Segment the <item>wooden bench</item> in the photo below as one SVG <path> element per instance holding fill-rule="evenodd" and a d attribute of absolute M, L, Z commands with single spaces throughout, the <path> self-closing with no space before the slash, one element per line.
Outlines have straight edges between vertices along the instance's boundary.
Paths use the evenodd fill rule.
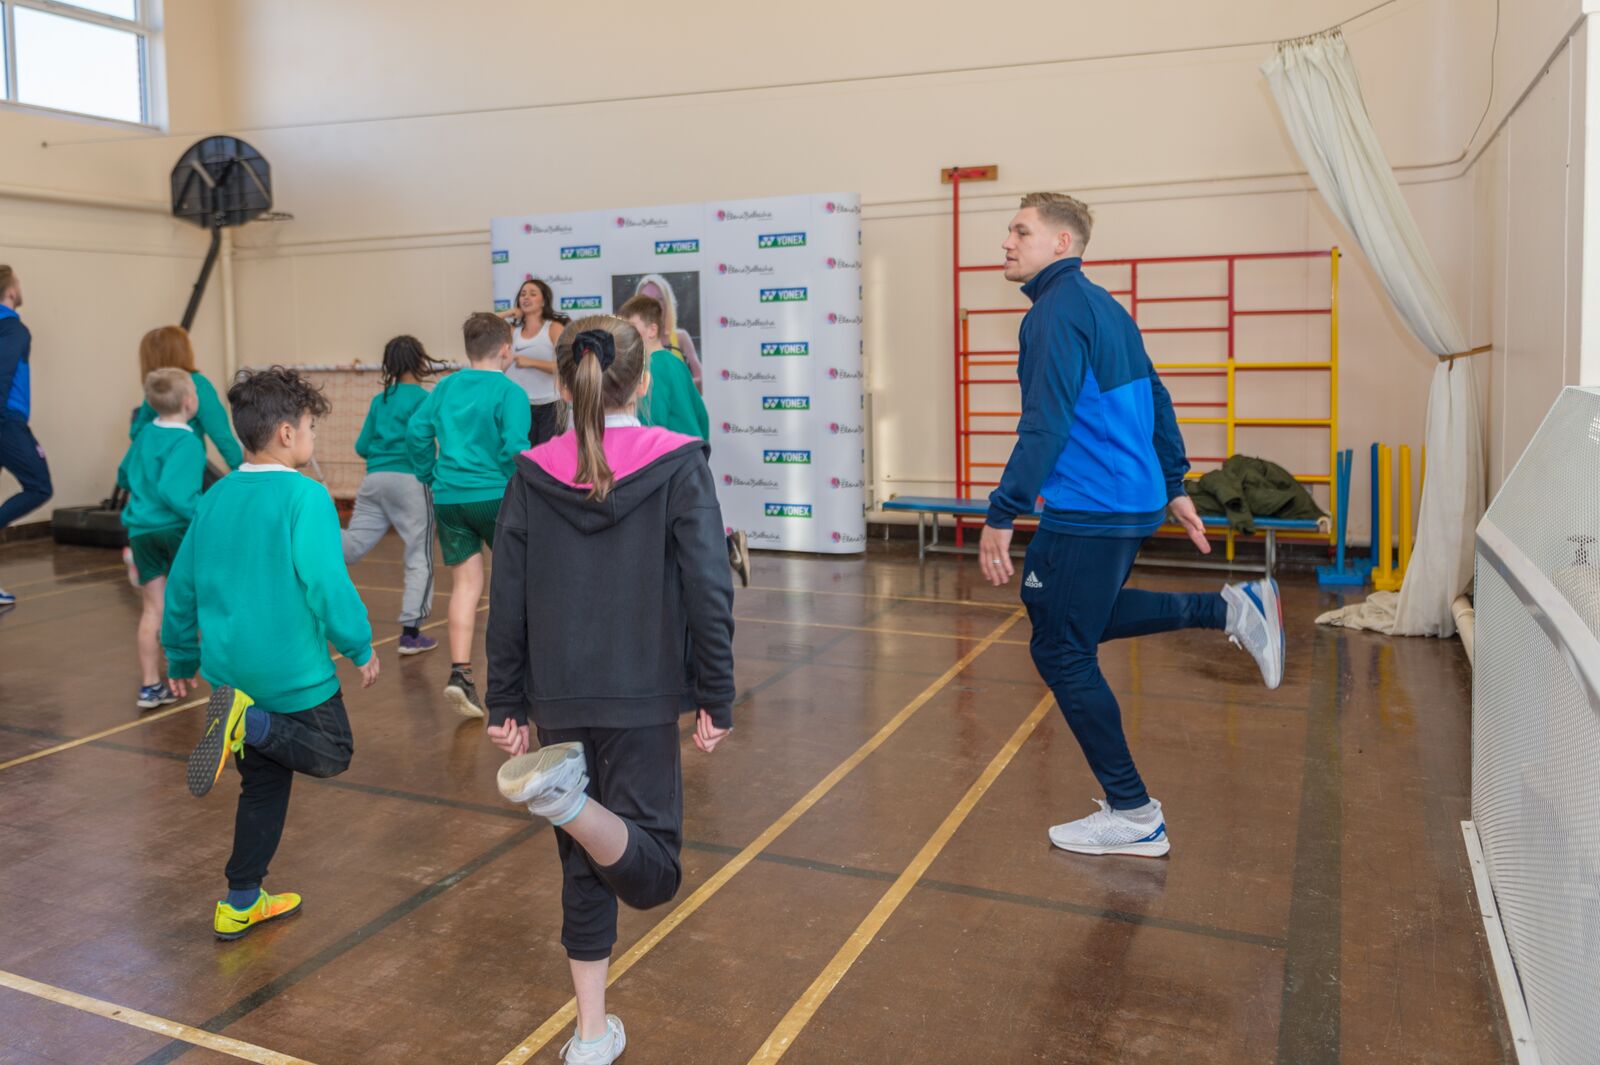
<path fill-rule="evenodd" d="M 896 496 L 881 504 L 884 511 L 913 513 L 917 516 L 919 559 L 925 558 L 928 553 L 948 553 L 971 554 L 976 552 L 976 546 L 961 547 L 940 542 L 939 514 L 949 514 L 956 517 L 983 519 L 987 513 L 987 501 L 946 497 L 916 496 Z M 1270 577 L 1275 571 L 1277 558 L 1277 535 L 1280 531 L 1321 532 L 1318 521 L 1310 519 L 1285 519 L 1256 517 L 1253 522 L 1264 541 L 1264 564 L 1261 570 Z M 1148 564 L 1171 567 L 1216 570 L 1245 568 L 1236 563 L 1198 558 L 1193 560 L 1160 558 L 1150 560 Z M 1201 515 L 1207 529 L 1226 530 L 1228 523 L 1224 516 Z M 1031 517 L 1038 517 L 1040 512 L 1036 510 Z"/>

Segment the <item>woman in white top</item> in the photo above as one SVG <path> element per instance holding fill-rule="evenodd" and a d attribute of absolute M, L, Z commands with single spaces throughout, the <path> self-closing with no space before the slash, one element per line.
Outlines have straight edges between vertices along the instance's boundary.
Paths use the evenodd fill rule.
<path fill-rule="evenodd" d="M 556 381 L 555 346 L 568 319 L 552 310 L 553 296 L 548 285 L 542 280 L 529 278 L 520 288 L 512 309 L 504 315 L 513 323 L 512 364 L 505 373 L 527 392 L 531 408 L 530 446 L 536 446 L 557 435 L 560 421 L 560 399 Z"/>

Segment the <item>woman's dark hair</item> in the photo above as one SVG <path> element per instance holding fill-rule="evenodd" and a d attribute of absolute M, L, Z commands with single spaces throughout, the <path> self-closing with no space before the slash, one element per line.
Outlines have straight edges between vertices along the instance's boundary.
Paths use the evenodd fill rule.
<path fill-rule="evenodd" d="M 514 310 L 519 310 L 521 296 L 528 285 L 536 286 L 543 296 L 542 315 L 543 321 L 560 323 L 564 325 L 570 322 L 570 317 L 554 310 L 554 297 L 550 286 L 543 280 L 536 278 L 529 278 L 522 283 L 512 304 Z M 522 323 L 519 317 L 515 323 L 520 327 Z"/>
<path fill-rule="evenodd" d="M 227 393 L 235 430 L 246 451 L 259 452 L 268 444 L 279 426 L 285 423 L 296 425 L 307 412 L 314 418 L 326 416 L 331 411 L 331 405 L 318 386 L 294 370 L 280 365 L 257 371 L 243 370 Z"/>
<path fill-rule="evenodd" d="M 433 361 L 417 338 L 410 335 L 400 335 L 390 340 L 385 346 L 382 362 L 382 380 L 384 396 L 388 396 L 403 376 L 409 374 L 421 379 L 431 375 L 436 370 Z"/>

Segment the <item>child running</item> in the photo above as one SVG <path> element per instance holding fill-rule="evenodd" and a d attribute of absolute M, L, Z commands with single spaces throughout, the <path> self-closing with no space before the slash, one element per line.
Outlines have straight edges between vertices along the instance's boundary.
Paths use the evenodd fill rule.
<path fill-rule="evenodd" d="M 648 295 L 634 295 L 619 308 L 619 313 L 640 335 L 648 354 L 647 371 L 650 390 L 638 400 L 638 417 L 643 425 L 663 427 L 675 432 L 709 441 L 709 419 L 703 400 L 687 365 L 661 342 L 666 319 L 662 302 Z M 729 563 L 745 588 L 750 584 L 751 566 L 746 534 L 742 531 L 732 531 L 724 537 Z"/>
<path fill-rule="evenodd" d="M 606 979 L 616 934 L 617 900 L 644 910 L 672 899 L 681 881 L 682 793 L 678 716 L 696 712 L 695 745 L 709 754 L 733 725 L 732 586 L 724 561 L 722 521 L 704 441 L 638 423 L 634 404 L 649 388 L 642 340 L 633 328 L 614 316 L 579 319 L 564 332 L 557 350 L 559 380 L 576 428 L 521 456 L 500 512 L 488 635 L 490 739 L 513 757 L 498 772 L 502 795 L 553 824 L 564 879 L 562 936 L 578 1001 L 577 1030 L 561 1052 L 567 1065 L 610 1065 L 623 1051 L 627 1040 L 621 1020 L 605 1011 Z M 543 748 L 531 754 L 530 718 Z"/>
<path fill-rule="evenodd" d="M 359 668 L 364 689 L 380 674 L 367 613 L 343 563 L 337 511 L 324 486 L 298 473 L 313 459 L 316 418 L 328 413 L 329 403 L 316 387 L 291 369 L 277 367 L 243 375 L 227 394 L 247 461 L 205 493 L 172 567 L 162 634 L 173 692 L 181 698 L 195 685 L 197 672 L 213 685 L 203 735 L 188 759 L 189 791 L 199 797 L 211 790 L 232 753 L 242 780 L 227 875 L 228 894 L 215 908 L 214 931 L 218 939 L 238 939 L 259 924 L 297 914 L 302 901 L 297 893 L 267 894 L 262 886 L 283 831 L 294 772 L 332 778 L 348 768 L 354 745 L 333 662 L 327 651 L 330 643 Z"/>
<path fill-rule="evenodd" d="M 532 417 L 526 393 L 504 374 L 511 361 L 511 327 L 503 318 L 481 311 L 468 317 L 463 326 L 464 349 L 471 367 L 442 379 L 411 418 L 406 437 L 411 464 L 419 481 L 432 489 L 435 516 L 444 563 L 453 569 L 447 628 L 452 660 L 445 696 L 468 718 L 486 715 L 474 682 L 471 659 L 476 617 L 485 582 L 482 549 L 493 549 L 497 515 L 519 453 L 527 446 Z"/>
<path fill-rule="evenodd" d="M 175 703 L 178 698 L 161 678 L 162 662 L 160 640 L 167 577 L 199 502 L 206 460 L 205 445 L 187 423 L 199 409 L 196 389 L 189 375 L 179 368 L 153 370 L 145 379 L 145 398 L 157 417 L 140 428 L 118 468 L 117 484 L 130 492 L 121 514 L 143 602 L 136 640 L 142 680 L 136 704 L 143 711 Z"/>
<path fill-rule="evenodd" d="M 381 393 L 373 397 L 354 449 L 366 462 L 367 472 L 359 487 L 348 526 L 343 535 L 344 559 L 347 567 L 359 561 L 377 545 L 392 525 L 404 542 L 404 589 L 399 618 L 402 631 L 397 650 L 403 656 L 419 654 L 436 648 L 438 642 L 420 632 L 420 624 L 430 613 L 433 594 L 433 504 L 428 490 L 415 475 L 405 440 L 410 417 L 429 395 L 419 382 L 434 372 L 434 365 L 418 339 L 404 334 L 389 341 L 383 353 Z"/>

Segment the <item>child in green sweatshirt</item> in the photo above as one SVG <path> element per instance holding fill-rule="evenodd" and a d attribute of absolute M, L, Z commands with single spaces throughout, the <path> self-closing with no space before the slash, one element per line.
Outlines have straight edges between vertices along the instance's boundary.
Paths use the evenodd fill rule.
<path fill-rule="evenodd" d="M 301 901 L 297 893 L 267 894 L 261 886 L 282 834 L 294 772 L 329 778 L 347 769 L 354 745 L 329 644 L 358 667 L 365 689 L 379 676 L 367 612 L 345 568 L 337 511 L 325 487 L 299 473 L 313 458 L 316 418 L 329 413 L 329 404 L 317 387 L 289 368 L 277 367 L 243 375 L 228 394 L 246 461 L 204 495 L 169 575 L 163 636 L 173 691 L 182 698 L 204 677 L 213 686 L 202 736 L 188 760 L 190 792 L 203 796 L 216 783 L 231 753 L 242 778 L 232 854 L 227 865 L 228 896 L 216 905 L 213 928 L 218 939 L 237 939 L 259 924 L 298 913 Z"/>
<path fill-rule="evenodd" d="M 639 332 L 647 351 L 651 352 L 647 367 L 649 383 L 648 392 L 638 402 L 637 415 L 642 425 L 662 427 L 677 433 L 709 441 L 709 418 L 703 400 L 687 364 L 661 343 L 666 315 L 662 303 L 653 297 L 636 295 L 623 304 L 618 313 Z M 726 543 L 730 565 L 745 587 L 750 586 L 751 566 L 746 533 L 736 530 L 727 534 Z"/>
<path fill-rule="evenodd" d="M 492 549 L 498 511 L 518 455 L 527 447 L 532 417 L 526 393 L 504 374 L 511 361 L 511 325 L 497 315 L 481 312 L 470 315 L 463 325 L 464 348 L 470 367 L 441 380 L 408 422 L 407 448 L 416 478 L 431 489 L 443 562 L 453 570 L 447 627 L 452 663 L 444 694 L 465 717 L 487 716 L 473 680 L 471 657 L 476 616 L 486 584 L 482 548 Z"/>
<path fill-rule="evenodd" d="M 145 400 L 156 415 L 136 435 L 118 468 L 117 483 L 130 493 L 120 518 L 128 533 L 132 559 L 143 602 L 136 640 L 142 677 L 136 705 L 144 711 L 177 702 L 177 697 L 161 679 L 160 634 L 167 577 L 199 500 L 206 461 L 205 445 L 187 423 L 195 414 L 199 401 L 191 378 L 181 369 L 168 368 L 153 371 L 145 378 Z"/>
<path fill-rule="evenodd" d="M 392 526 L 404 542 L 404 589 L 399 619 L 402 629 L 397 650 L 402 657 L 433 650 L 438 644 L 419 628 L 431 610 L 433 591 L 432 503 L 427 488 L 416 478 L 406 444 L 410 418 L 429 396 L 421 381 L 434 373 L 434 364 L 419 340 L 407 334 L 390 339 L 383 352 L 381 391 L 373 397 L 354 449 L 366 462 L 366 474 L 359 487 L 343 541 L 346 566 L 358 562 L 379 543 Z"/>

